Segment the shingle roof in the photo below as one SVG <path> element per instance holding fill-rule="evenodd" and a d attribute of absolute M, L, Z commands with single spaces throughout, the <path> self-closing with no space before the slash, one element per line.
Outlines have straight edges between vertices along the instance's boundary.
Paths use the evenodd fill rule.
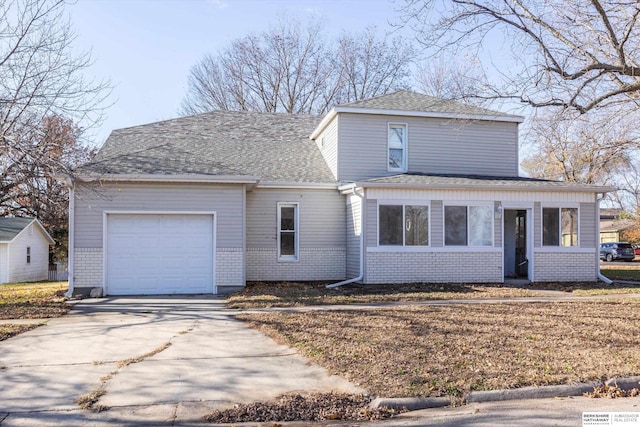
<path fill-rule="evenodd" d="M 34 221 L 34 218 L 26 218 L 14 217 L 10 218 L 2 217 L 0 220 L 0 242 L 9 242 L 13 239 L 32 222 Z"/>
<path fill-rule="evenodd" d="M 358 185 L 373 186 L 378 184 L 387 185 L 396 185 L 427 186 L 444 188 L 448 187 L 457 188 L 489 187 L 498 189 L 502 187 L 507 188 L 537 189 L 541 190 L 564 189 L 591 191 L 610 191 L 610 188 L 591 185 L 571 183 L 524 177 L 512 177 L 490 176 L 455 174 L 429 174 L 408 172 L 408 173 L 359 181 Z"/>
<path fill-rule="evenodd" d="M 455 101 L 442 99 L 414 92 L 404 90 L 400 90 L 392 93 L 337 106 L 337 108 L 342 107 L 388 110 L 395 110 L 419 112 L 423 112 L 474 115 L 481 115 L 499 117 L 519 117 L 513 115 L 474 106 Z"/>
<path fill-rule="evenodd" d="M 257 176 L 263 181 L 331 183 L 335 180 L 316 145 L 308 137 L 321 120 L 319 116 L 244 112 L 212 112 L 113 131 L 93 162 L 80 168 L 79 172 L 103 174 L 208 175 Z"/>

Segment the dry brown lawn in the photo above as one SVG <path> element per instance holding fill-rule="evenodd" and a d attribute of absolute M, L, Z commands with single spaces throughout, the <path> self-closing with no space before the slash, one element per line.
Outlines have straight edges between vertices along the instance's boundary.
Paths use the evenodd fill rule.
<path fill-rule="evenodd" d="M 0 285 L 0 319 L 16 319 L 45 318 L 58 317 L 66 313 L 68 309 L 65 303 L 64 293 L 67 289 L 67 282 L 38 282 L 34 283 L 24 283 L 4 284 Z"/>
<path fill-rule="evenodd" d="M 41 325 L 38 324 L 0 324 L 0 341 L 5 340 L 19 334 L 35 328 Z"/>
<path fill-rule="evenodd" d="M 460 397 L 471 390 L 504 389 L 535 385 L 561 384 L 640 374 L 640 302 L 634 301 L 614 302 L 514 303 L 437 306 L 403 306 L 386 309 L 289 313 L 279 312 L 238 315 L 241 319 L 279 341 L 293 346 L 313 361 L 367 389 L 373 395 L 389 397 L 424 396 L 444 396 Z"/>
<path fill-rule="evenodd" d="M 483 298 L 506 298 L 538 296 L 541 294 L 533 289 L 518 288 L 500 284 L 435 284 L 419 283 L 395 285 L 368 285 L 352 284 L 333 289 L 326 289 L 325 285 L 330 282 L 255 282 L 247 284 L 245 289 L 229 296 L 227 300 L 227 308 L 245 308 L 287 307 L 313 305 L 367 303 L 406 301 Z"/>

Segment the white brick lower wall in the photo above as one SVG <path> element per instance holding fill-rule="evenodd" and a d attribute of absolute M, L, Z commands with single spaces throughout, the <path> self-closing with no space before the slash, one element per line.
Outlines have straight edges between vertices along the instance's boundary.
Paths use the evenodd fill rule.
<path fill-rule="evenodd" d="M 597 281 L 595 252 L 591 253 L 551 252 L 536 252 L 534 255 L 534 279 L 536 282 L 587 281 Z"/>
<path fill-rule="evenodd" d="M 85 288 L 102 287 L 102 282 L 103 252 L 102 248 L 76 248 L 74 252 L 74 288 Z M 217 286 L 244 286 L 243 275 L 243 255 L 242 248 L 218 248 L 216 252 L 216 282 Z"/>
<path fill-rule="evenodd" d="M 301 249 L 298 262 L 277 262 L 277 249 L 253 248 L 247 250 L 247 281 L 291 281 L 344 280 L 346 272 L 346 248 L 327 248 Z"/>
<path fill-rule="evenodd" d="M 488 283 L 503 282 L 502 269 L 502 254 L 498 252 L 367 252 L 366 257 L 366 283 L 371 284 L 423 282 L 440 283 L 454 282 L 459 283 Z"/>
<path fill-rule="evenodd" d="M 243 248 L 218 248 L 216 251 L 216 284 L 218 287 L 231 286 L 244 286 L 243 261 Z"/>
<path fill-rule="evenodd" d="M 85 288 L 102 287 L 102 280 L 103 252 L 102 248 L 76 248 L 74 251 L 74 271 L 72 272 L 74 280 L 74 288 Z"/>

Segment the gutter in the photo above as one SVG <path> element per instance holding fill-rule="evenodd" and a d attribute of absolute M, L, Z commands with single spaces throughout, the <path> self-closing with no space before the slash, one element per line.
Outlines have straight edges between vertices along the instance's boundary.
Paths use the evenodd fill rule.
<path fill-rule="evenodd" d="M 68 222 L 69 220 L 68 231 L 68 274 L 69 272 L 68 283 L 69 289 L 64 295 L 69 298 L 72 297 L 74 289 L 74 247 L 75 243 L 74 234 L 74 221 L 75 205 L 74 201 L 75 195 L 73 185 L 69 179 L 67 182 L 69 186 L 69 215 Z"/>
<path fill-rule="evenodd" d="M 361 203 L 360 212 L 360 243 L 359 266 L 359 274 L 357 277 L 339 282 L 327 285 L 326 286 L 327 289 L 331 289 L 335 288 L 352 283 L 357 282 L 362 280 L 364 272 L 364 236 L 365 232 L 364 221 L 364 215 L 366 207 L 364 195 L 359 194 L 354 186 L 351 190 L 352 190 L 352 194 L 360 198 Z"/>
<path fill-rule="evenodd" d="M 608 278 L 601 273 L 600 268 L 600 252 L 599 248 L 600 238 L 600 203 L 604 198 L 604 192 L 601 197 L 596 197 L 596 211 L 595 215 L 596 225 L 596 235 L 598 240 L 596 244 L 596 254 L 597 266 L 596 271 L 598 279 L 608 285 L 610 285 L 614 282 Z"/>

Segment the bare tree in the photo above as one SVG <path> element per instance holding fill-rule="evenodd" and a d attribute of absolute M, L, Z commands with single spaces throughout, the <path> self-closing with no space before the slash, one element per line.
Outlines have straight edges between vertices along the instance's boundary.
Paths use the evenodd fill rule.
<path fill-rule="evenodd" d="M 233 41 L 230 46 L 215 56 L 207 55 L 191 69 L 188 84 L 188 92 L 182 104 L 181 114 L 191 114 L 213 110 L 231 110 L 300 113 L 309 113 L 326 109 L 327 100 L 332 98 L 332 91 L 335 85 L 329 53 L 320 36 L 320 25 L 311 23 L 304 31 L 297 22 L 290 22 L 279 26 L 259 35 L 252 35 Z"/>
<path fill-rule="evenodd" d="M 534 119 L 528 137 L 532 142 L 533 149 L 520 165 L 532 177 L 542 178 L 577 183 L 613 186 L 617 191 L 607 194 L 609 203 L 634 213 L 638 207 L 638 184 L 635 180 L 637 176 L 639 147 L 637 127 L 633 119 L 625 116 L 613 117 L 606 115 L 597 116 L 596 111 L 583 115 L 566 110 L 560 113 L 550 113 L 539 115 Z"/>
<path fill-rule="evenodd" d="M 389 40 L 376 37 L 376 27 L 370 27 L 358 34 L 343 34 L 339 39 L 337 45 L 336 65 L 338 73 L 338 90 L 335 98 L 332 103 L 347 103 L 380 95 L 399 89 L 408 89 L 411 72 L 409 65 L 414 61 L 416 54 L 414 48 L 400 37 L 396 37 Z"/>
<path fill-rule="evenodd" d="M 378 39 L 372 27 L 359 35 L 344 35 L 335 43 L 326 44 L 322 36 L 319 22 L 310 22 L 305 29 L 298 22 L 290 21 L 261 34 L 249 36 L 233 41 L 230 46 L 216 55 L 207 55 L 192 68 L 188 80 L 188 89 L 180 110 L 181 114 L 192 114 L 215 110 L 228 110 L 303 113 L 325 113 L 332 105 L 383 94 L 395 89 L 408 87 L 409 67 L 414 55 L 413 47 L 398 38 L 389 41 Z"/>
<path fill-rule="evenodd" d="M 69 134 L 78 142 L 81 131 L 73 123 L 91 124 L 101 118 L 100 106 L 108 94 L 108 83 L 87 81 L 82 74 L 91 64 L 89 54 L 77 54 L 73 49 L 74 34 L 65 15 L 65 1 L 33 0 L 12 1 L 0 0 L 0 214 L 18 214 L 41 215 L 48 211 L 52 221 L 59 217 L 60 206 L 47 206 L 54 198 L 42 198 L 42 194 L 60 191 L 54 178 L 63 174 L 71 175 L 74 162 L 69 161 L 77 149 L 81 158 L 86 150 L 52 133 Z"/>
<path fill-rule="evenodd" d="M 429 47 L 436 46 L 441 49 L 463 50 L 470 47 L 480 49 L 492 45 L 497 51 L 510 46 L 512 57 L 507 66 L 498 65 L 503 80 L 477 96 L 492 98 L 499 97 L 517 100 L 534 107 L 555 107 L 570 108 L 583 113 L 598 107 L 625 105 L 626 110 L 637 109 L 640 95 L 640 30 L 637 24 L 640 8 L 636 0 L 606 1 L 590 0 L 407 0 L 401 11 L 401 25 L 408 25 L 416 30 L 420 41 Z"/>
<path fill-rule="evenodd" d="M 416 75 L 416 85 L 419 91 L 438 98 L 464 101 L 468 103 L 481 104 L 485 102 L 475 97 L 488 85 L 487 79 L 480 64 L 476 61 L 472 60 L 463 67 L 460 62 L 453 60 L 445 60 L 441 57 L 423 63 L 418 68 Z"/>

